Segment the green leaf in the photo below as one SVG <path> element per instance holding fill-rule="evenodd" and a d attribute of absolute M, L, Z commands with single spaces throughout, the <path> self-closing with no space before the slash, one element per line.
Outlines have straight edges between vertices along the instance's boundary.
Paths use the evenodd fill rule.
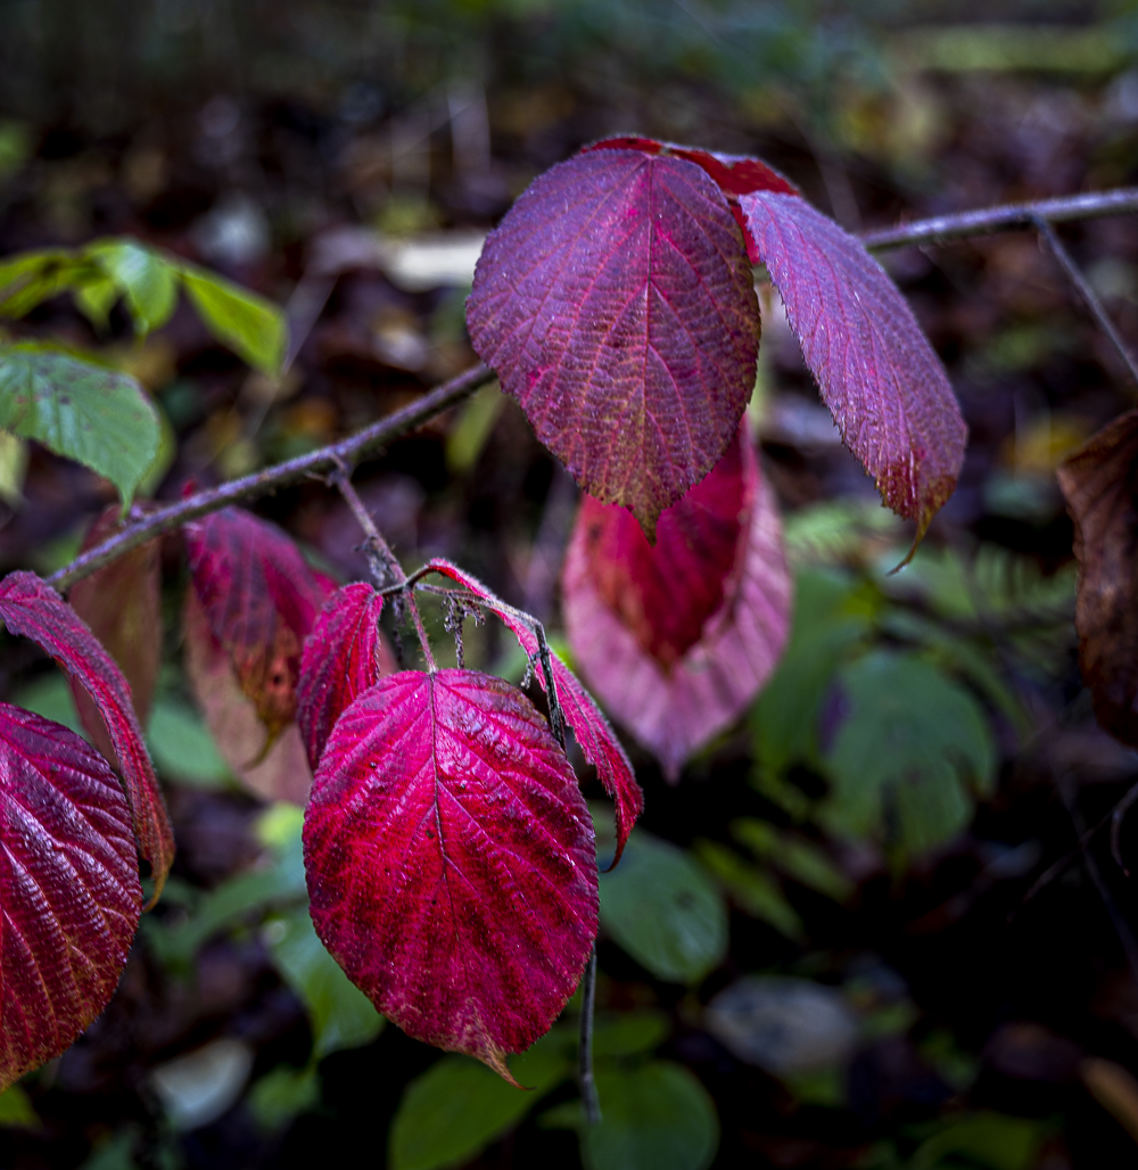
<path fill-rule="evenodd" d="M 178 268 L 156 251 L 129 240 L 105 240 L 90 244 L 84 252 L 115 284 L 125 297 L 137 334 L 144 335 L 165 324 L 172 314 L 176 303 Z"/>
<path fill-rule="evenodd" d="M 118 490 L 126 508 L 159 450 L 160 427 L 156 411 L 134 379 L 59 351 L 32 344 L 0 346 L 0 427 L 22 437 L 35 439 L 56 453 L 71 458 L 109 479 Z"/>
<path fill-rule="evenodd" d="M 1025 1170 L 1036 1165 L 1039 1149 L 1046 1134 L 1046 1127 L 1037 1121 L 1011 1117 L 996 1113 L 978 1113 L 953 1122 L 923 1143 L 916 1151 L 910 1164 L 911 1170 L 938 1170 L 954 1161 L 952 1155 L 961 1157 L 960 1165 L 979 1166 L 996 1170 Z"/>
<path fill-rule="evenodd" d="M 100 331 L 106 329 L 110 310 L 119 298 L 120 290 L 115 281 L 105 275 L 99 275 L 73 289 L 73 296 L 77 306 L 95 328 Z"/>
<path fill-rule="evenodd" d="M 307 1008 L 313 1034 L 313 1057 L 316 1061 L 336 1050 L 368 1044 L 381 1030 L 385 1021 L 365 995 L 354 986 L 317 937 L 305 907 L 271 921 L 267 930 L 274 963 Z"/>
<path fill-rule="evenodd" d="M 25 315 L 43 301 L 79 284 L 90 270 L 70 253 L 60 248 L 40 251 L 21 253 L 0 262 L 0 315 L 14 318 Z"/>
<path fill-rule="evenodd" d="M 603 1119 L 598 1125 L 582 1125 L 579 1129 L 584 1164 L 588 1170 L 703 1170 L 711 1164 L 719 1143 L 719 1126 L 714 1104 L 698 1080 L 682 1066 L 664 1062 L 655 1062 L 631 1069 L 610 1067 L 597 1069 L 596 1079 Z"/>
<path fill-rule="evenodd" d="M 600 920 L 603 927 L 624 949 L 659 979 L 694 984 L 711 972 L 723 958 L 727 945 L 727 914 L 722 895 L 703 869 L 679 849 L 639 829 L 630 839 L 618 867 L 600 878 Z"/>
<path fill-rule="evenodd" d="M 769 862 L 782 872 L 801 884 L 838 902 L 845 902 L 853 895 L 854 885 L 819 846 L 798 835 L 755 818 L 741 818 L 731 823 L 731 835 L 745 845 L 758 857 Z"/>
<path fill-rule="evenodd" d="M 518 1082 L 531 1090 L 527 1093 L 511 1086 L 482 1065 L 461 1057 L 445 1057 L 408 1086 L 394 1119 L 390 1139 L 389 1170 L 436 1170 L 468 1161 L 483 1148 L 515 1126 L 537 1101 L 572 1071 L 558 1044 L 544 1045 L 541 1041 L 512 1062 L 512 1070 Z"/>
<path fill-rule="evenodd" d="M 270 302 L 199 268 L 183 265 L 180 270 L 188 294 L 213 335 L 254 367 L 272 377 L 279 373 L 286 349 L 287 329 L 283 312 Z"/>
<path fill-rule="evenodd" d="M 701 863 L 719 882 L 736 903 L 752 917 L 765 922 L 788 938 L 799 940 L 803 937 L 803 925 L 800 917 L 786 899 L 777 881 L 756 866 L 749 863 L 728 847 L 713 841 L 701 841 L 696 844 L 696 855 Z"/>
<path fill-rule="evenodd" d="M 996 750 L 983 712 L 973 695 L 929 663 L 912 655 L 877 650 L 848 665 L 838 675 L 850 708 L 836 734 L 825 761 L 833 788 L 820 813 L 831 831 L 850 836 L 875 836 L 906 855 L 939 845 L 960 831 L 970 820 L 973 792 L 990 792 L 996 768 Z"/>
<path fill-rule="evenodd" d="M 218 751 L 213 738 L 197 711 L 186 700 L 174 695 L 160 693 L 155 701 L 147 731 L 147 744 L 158 771 L 164 776 L 195 787 L 220 788 L 227 787 L 231 780 L 230 770 Z"/>
<path fill-rule="evenodd" d="M 39 1129 L 42 1124 L 25 1090 L 18 1085 L 13 1085 L 0 1093 L 0 1127 L 14 1126 Z"/>
<path fill-rule="evenodd" d="M 261 1129 L 270 1133 L 283 1129 L 299 1114 L 311 1110 L 319 1102 L 320 1088 L 316 1067 L 311 1065 L 302 1069 L 283 1067 L 274 1068 L 254 1083 L 247 1096 L 248 1105 Z"/>
<path fill-rule="evenodd" d="M 596 1015 L 593 1036 L 594 1049 L 597 1059 L 620 1058 L 636 1055 L 653 1050 L 663 1042 L 670 1030 L 669 1020 L 663 1013 L 645 1010 L 611 1015 Z"/>

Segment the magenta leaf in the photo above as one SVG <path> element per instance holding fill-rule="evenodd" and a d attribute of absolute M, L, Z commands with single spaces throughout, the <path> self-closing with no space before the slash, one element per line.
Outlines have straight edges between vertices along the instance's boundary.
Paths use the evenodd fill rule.
<path fill-rule="evenodd" d="M 788 633 L 792 587 L 782 547 L 778 515 L 770 491 L 761 483 L 756 457 L 742 425 L 738 438 L 714 470 L 681 501 L 661 514 L 654 548 L 625 511 L 584 498 L 569 547 L 563 576 L 563 603 L 568 637 L 581 670 L 607 709 L 659 758 L 669 779 L 674 779 L 692 752 L 729 724 L 751 702 L 779 659 Z"/>
<path fill-rule="evenodd" d="M 13 572 L 0 582 L 0 618 L 12 633 L 31 638 L 88 691 L 102 717 L 115 752 L 142 857 L 151 864 L 155 886 L 151 901 L 157 900 L 173 859 L 174 841 L 166 808 L 131 700 L 130 689 L 122 673 L 93 634 L 57 592 L 31 572 Z"/>
<path fill-rule="evenodd" d="M 627 755 L 609 724 L 586 689 L 557 656 L 551 652 L 552 675 L 560 706 L 587 761 L 594 766 L 605 790 L 613 800 L 617 832 L 616 852 L 609 868 L 617 864 L 633 826 L 643 810 L 643 792 L 637 782 Z M 536 661 L 539 650 L 537 637 L 531 625 L 509 608 L 494 607 L 495 612 L 513 633 L 531 659 Z M 426 567 L 454 579 L 476 596 L 493 603 L 497 599 L 480 581 L 443 558 L 433 558 Z M 544 672 L 540 668 L 535 672 L 544 690 L 548 690 Z"/>
<path fill-rule="evenodd" d="M 550 1028 L 578 983 L 596 935 L 598 906 L 595 843 L 589 814 L 564 755 L 541 716 L 520 691 L 499 679 L 464 669 L 432 672 L 407 671 L 388 676 L 358 696 L 341 715 L 321 757 L 304 826 L 305 861 L 314 925 L 326 947 L 377 1008 L 414 1038 L 477 1057 L 512 1082 L 505 1055 L 525 1049 Z"/>
<path fill-rule="evenodd" d="M 774 191 L 740 196 L 750 242 L 782 297 L 791 326 L 845 442 L 871 474 L 884 501 L 894 512 L 916 522 L 915 549 L 933 516 L 954 489 L 963 459 L 967 431 L 945 371 L 895 285 L 859 241 L 801 199 Z"/>
<path fill-rule="evenodd" d="M 682 158 L 612 148 L 581 153 L 537 178 L 489 237 L 477 267 L 466 318 L 475 350 L 497 371 L 505 391 L 519 401 L 539 437 L 592 496 L 629 507 L 651 538 L 657 516 L 711 469 L 728 444 L 752 391 L 759 331 L 758 307 L 740 233 L 725 198 L 701 167 Z"/>
<path fill-rule="evenodd" d="M 358 582 L 343 587 L 328 598 L 304 647 L 299 680 L 297 718 L 311 768 L 315 771 L 327 740 L 340 714 L 358 695 L 395 670 L 395 660 L 378 627 L 383 599 L 370 585 Z"/>
<path fill-rule="evenodd" d="M 296 717 L 296 691 L 303 643 L 327 594 L 336 588 L 333 581 L 309 567 L 295 544 L 281 529 L 240 509 L 228 508 L 184 526 L 193 587 L 214 640 L 228 654 L 241 689 L 252 702 L 268 733 L 267 748 Z"/>
<path fill-rule="evenodd" d="M 105 1007 L 116 987 L 139 923 L 141 894 L 132 821 L 120 782 L 102 756 L 71 730 L 11 705 L 0 704 L 0 1061 L 0 1091 L 32 1069 L 63 1052 Z"/>

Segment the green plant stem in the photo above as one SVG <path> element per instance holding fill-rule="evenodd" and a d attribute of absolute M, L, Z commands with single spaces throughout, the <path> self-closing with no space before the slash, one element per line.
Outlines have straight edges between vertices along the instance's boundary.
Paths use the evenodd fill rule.
<path fill-rule="evenodd" d="M 255 499 L 290 483 L 337 466 L 350 467 L 465 398 L 495 375 L 481 362 L 424 395 L 421 399 L 343 440 L 244 477 L 195 494 L 147 515 L 83 554 L 47 579 L 60 592 L 99 568 L 155 536 L 228 505 Z M 910 245 L 933 244 L 1004 230 L 1030 228 L 1040 220 L 1051 223 L 1138 212 L 1138 188 L 1120 188 L 1115 190 L 953 213 L 860 234 L 859 239 L 873 251 Z"/>
<path fill-rule="evenodd" d="M 479 363 L 414 402 L 345 439 L 249 475 L 194 494 L 154 512 L 86 552 L 46 579 L 55 589 L 63 591 L 82 578 L 148 540 L 172 530 L 193 519 L 219 510 L 225 506 L 254 499 L 311 475 L 322 473 L 331 467 L 350 467 L 366 456 L 371 455 L 457 403 L 495 376 L 484 364 Z"/>

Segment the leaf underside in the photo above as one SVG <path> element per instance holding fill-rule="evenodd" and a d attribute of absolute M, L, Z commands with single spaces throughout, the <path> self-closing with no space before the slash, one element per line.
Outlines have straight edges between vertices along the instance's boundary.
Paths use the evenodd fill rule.
<path fill-rule="evenodd" d="M 779 659 L 789 630 L 791 583 L 782 547 L 779 519 L 772 494 L 761 482 L 754 452 L 743 428 L 717 468 L 660 518 L 657 545 L 651 547 L 625 512 L 585 497 L 566 556 L 562 592 L 567 634 L 583 674 L 606 708 L 659 758 L 667 776 L 673 780 L 691 753 L 731 723 L 755 696 Z"/>
<path fill-rule="evenodd" d="M 782 297 L 789 323 L 844 441 L 874 479 L 883 500 L 894 512 L 916 522 L 915 549 L 933 516 L 953 491 L 962 465 L 967 431 L 944 369 L 895 285 L 857 239 L 798 197 L 777 192 L 756 192 L 739 197 L 750 243 Z"/>
<path fill-rule="evenodd" d="M 14 572 L 0 582 L 0 618 L 11 632 L 31 638 L 89 693 L 103 719 L 116 755 L 141 854 L 152 866 L 155 887 L 152 900 L 157 900 L 173 859 L 174 848 L 173 835 L 164 802 L 134 709 L 128 684 L 117 666 L 76 613 L 52 588 L 31 572 Z"/>
<path fill-rule="evenodd" d="M 102 757 L 80 737 L 60 725 L 7 704 L 0 704 L 0 1091 L 28 1071 L 63 1052 L 105 1007 L 116 987 L 138 925 L 141 896 L 131 818 L 119 780 Z"/>
<path fill-rule="evenodd" d="M 358 696 L 340 717 L 321 758 L 304 824 L 304 847 L 313 921 L 322 941 L 352 979 L 387 1017 L 414 1038 L 477 1057 L 508 1080 L 507 1054 L 525 1049 L 551 1026 L 580 979 L 597 929 L 597 873 L 592 824 L 569 765 L 541 716 L 520 691 L 499 679 L 464 669 L 430 673 L 407 671 L 388 676 Z"/>
<path fill-rule="evenodd" d="M 710 470 L 728 444 L 752 391 L 759 332 L 758 307 L 739 229 L 725 197 L 701 167 L 682 158 L 614 148 L 584 152 L 552 168 L 532 183 L 486 242 L 466 311 L 474 349 L 498 372 L 504 390 L 519 401 L 539 437 L 591 495 L 629 507 L 651 537 L 658 514 Z"/>
<path fill-rule="evenodd" d="M 1058 472 L 1059 482 L 1075 525 L 1075 555 L 1080 567 L 1075 619 L 1080 641 L 1080 668 L 1091 694 L 1098 723 L 1122 742 L 1138 747 L 1138 411 L 1132 411 L 1111 422 L 1064 462 Z"/>

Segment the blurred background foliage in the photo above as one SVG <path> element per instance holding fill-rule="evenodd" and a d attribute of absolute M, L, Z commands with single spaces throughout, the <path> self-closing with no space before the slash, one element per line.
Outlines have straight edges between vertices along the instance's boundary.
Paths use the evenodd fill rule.
<path fill-rule="evenodd" d="M 1076 667 L 1070 527 L 1052 475 L 1059 460 L 1134 398 L 1116 359 L 1032 235 L 1020 233 L 892 254 L 887 261 L 946 363 L 972 430 L 966 472 L 912 565 L 893 576 L 908 539 L 839 444 L 769 291 L 753 415 L 796 576 L 796 619 L 786 658 L 746 719 L 695 759 L 674 789 L 634 753 L 648 808 L 619 869 L 603 878 L 596 1060 L 605 1124 L 584 1130 L 573 1080 L 578 1006 L 517 1065 L 521 1095 L 472 1062 L 439 1056 L 379 1022 L 316 944 L 305 911 L 296 810 L 249 795 L 220 756 L 177 669 L 180 560 L 165 550 L 167 659 L 148 732 L 176 824 L 179 861 L 108 1012 L 63 1059 L 0 1097 L 0 1166 L 97 1170 L 289 1167 L 361 1147 L 396 1170 L 453 1166 L 696 1169 L 750 1165 L 873 1170 L 1060 1170 L 1132 1165 L 1138 1155 L 1138 974 L 1133 821 L 1112 816 L 1138 779 L 1134 757 L 1096 729 Z M 1138 12 L 1133 3 L 993 0 L 985 6 L 873 0 L 852 4 L 594 0 L 403 0 L 389 3 L 208 0 L 9 0 L 0 7 L 0 255 L 129 235 L 287 306 L 293 339 L 283 379 L 250 369 L 182 302 L 162 329 L 136 337 L 131 306 L 108 304 L 101 324 L 61 296 L 2 326 L 9 339 L 57 338 L 97 352 L 146 386 L 172 434 L 157 495 L 245 472 L 344 435 L 471 363 L 461 311 L 482 236 L 536 174 L 600 135 L 633 132 L 767 158 L 850 230 L 963 208 L 1138 183 Z M 446 554 L 557 629 L 557 579 L 576 494 L 494 387 L 360 470 L 359 490 L 407 565 Z M 0 445 L 0 568 L 65 563 L 114 488 L 33 445 Z M 1138 341 L 1138 223 L 1121 218 L 1066 226 L 1061 233 L 1132 346 Z M 313 482 L 259 504 L 331 572 L 359 577 L 358 530 L 334 495 Z M 5 640 L 0 682 L 4 697 L 73 723 L 70 695 L 27 650 Z M 524 666 L 488 626 L 466 628 L 466 661 L 520 679 Z"/>

